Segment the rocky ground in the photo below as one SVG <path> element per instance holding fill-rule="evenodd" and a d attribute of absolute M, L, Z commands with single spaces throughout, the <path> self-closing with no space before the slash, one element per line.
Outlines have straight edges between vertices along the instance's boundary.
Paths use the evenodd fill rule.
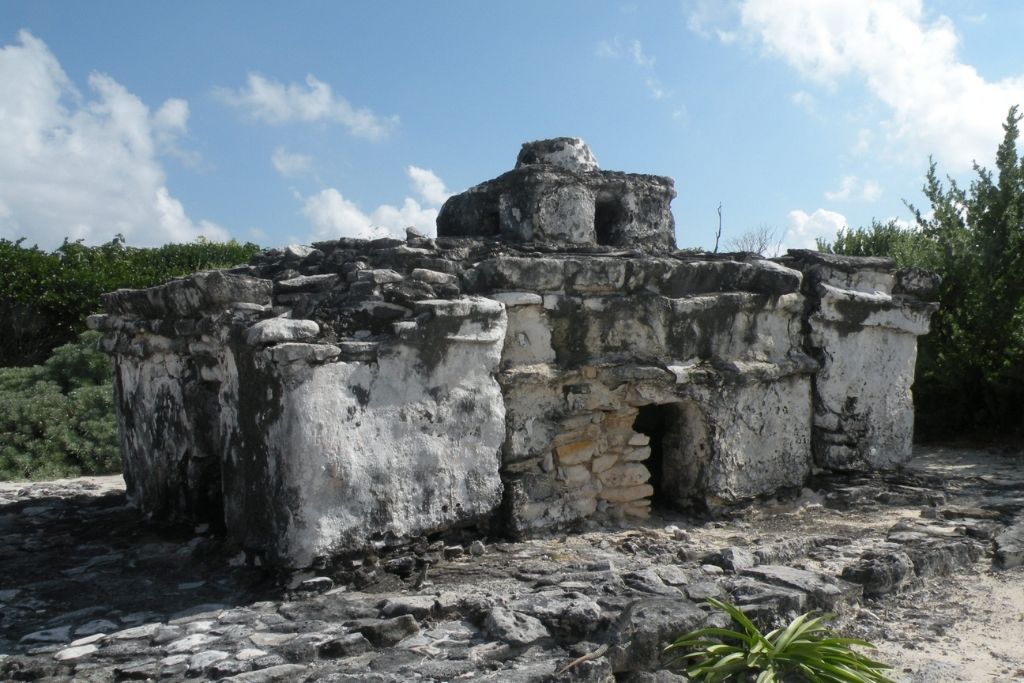
<path fill-rule="evenodd" d="M 714 521 L 660 512 L 642 526 L 582 529 L 580 533 L 514 543 L 472 536 L 425 539 L 402 551 L 350 559 L 310 572 L 281 575 L 253 565 L 210 530 L 144 525 L 126 503 L 119 477 L 0 485 L 0 680 L 153 680 L 503 681 L 666 681 L 686 679 L 659 671 L 661 646 L 679 633 L 716 619 L 702 602 L 712 595 L 731 599 L 765 625 L 813 608 L 838 611 L 837 629 L 878 643 L 877 657 L 893 664 L 896 681 L 1024 681 L 1024 454 L 1019 452 L 921 448 L 911 465 L 900 472 L 819 482 L 790 499 L 760 501 Z"/>

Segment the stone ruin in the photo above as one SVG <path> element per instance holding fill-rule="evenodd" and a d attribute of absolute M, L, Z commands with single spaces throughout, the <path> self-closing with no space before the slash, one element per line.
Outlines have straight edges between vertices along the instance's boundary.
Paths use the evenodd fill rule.
<path fill-rule="evenodd" d="M 114 357 L 116 401 L 129 500 L 152 519 L 215 523 L 247 551 L 274 564 L 304 568 L 321 559 L 469 525 L 483 525 L 515 537 L 602 520 L 644 519 L 654 506 L 711 510 L 802 484 L 815 470 L 868 470 L 898 465 L 911 454 L 916 337 L 927 332 L 937 278 L 918 269 L 897 270 L 889 259 L 842 257 L 798 249 L 771 260 L 750 253 L 710 254 L 676 250 L 670 202 L 676 195 L 671 178 L 603 171 L 581 139 L 561 138 L 525 144 L 513 170 L 448 199 L 438 216 L 436 239 L 408 230 L 407 239 L 346 239 L 264 251 L 243 267 L 199 273 L 144 290 L 121 290 L 103 296 L 106 313 L 90 318 L 90 327 L 104 331 L 102 348 Z"/>

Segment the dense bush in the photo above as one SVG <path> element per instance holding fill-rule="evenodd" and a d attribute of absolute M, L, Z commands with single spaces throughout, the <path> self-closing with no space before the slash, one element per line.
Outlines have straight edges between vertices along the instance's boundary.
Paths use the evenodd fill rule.
<path fill-rule="evenodd" d="M 110 359 L 95 348 L 100 333 L 86 331 L 75 343 L 59 346 L 43 366 L 0 368 L 0 479 L 40 479 L 120 472 L 121 463 L 114 412 Z"/>
<path fill-rule="evenodd" d="M 0 316 L 0 366 L 41 364 L 56 346 L 73 341 L 84 328 L 84 317 L 100 309 L 100 294 L 120 288 L 149 287 L 174 277 L 205 269 L 236 265 L 247 261 L 260 249 L 256 244 L 216 243 L 200 240 L 192 243 L 167 245 L 157 248 L 137 248 L 125 246 L 123 239 L 118 238 L 106 244 L 93 246 L 68 241 L 51 253 L 33 247 L 24 247 L 21 240 L 14 242 L 0 238 Z"/>
<path fill-rule="evenodd" d="M 841 232 L 834 244 L 819 244 L 819 248 L 849 255 L 889 255 L 902 265 L 916 265 L 937 271 L 944 277 L 939 296 L 941 308 L 932 320 L 932 332 L 920 342 L 915 393 L 919 434 L 927 438 L 985 434 L 1000 435 L 1019 434 L 1024 428 L 1024 164 L 1017 150 L 1021 117 L 1013 107 L 1004 124 L 1004 137 L 996 153 L 996 174 L 975 164 L 976 177 L 966 191 L 950 178 L 946 184 L 939 179 L 934 161 L 929 166 L 924 192 L 932 207 L 927 214 L 910 206 L 916 217 L 916 228 L 904 229 L 894 224 L 873 224 L 870 228 Z"/>

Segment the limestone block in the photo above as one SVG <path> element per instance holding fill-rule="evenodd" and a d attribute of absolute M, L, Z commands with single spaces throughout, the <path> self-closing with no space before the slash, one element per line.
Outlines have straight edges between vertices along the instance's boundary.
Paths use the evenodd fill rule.
<path fill-rule="evenodd" d="M 624 261 L 608 258 L 592 258 L 588 259 L 575 259 L 567 262 L 566 267 L 567 290 L 576 294 L 614 293 L 622 291 L 625 283 L 627 265 Z"/>
<path fill-rule="evenodd" d="M 556 447 L 555 451 L 558 457 L 559 462 L 564 465 L 573 465 L 589 461 L 594 456 L 596 449 L 594 441 L 588 439 L 569 443 Z"/>
<path fill-rule="evenodd" d="M 602 489 L 597 495 L 598 499 L 606 500 L 612 503 L 624 503 L 650 497 L 654 492 L 654 488 L 649 484 L 620 487 L 607 487 Z"/>
<path fill-rule="evenodd" d="M 665 500 L 671 504 L 684 507 L 694 500 L 703 500 L 712 505 L 724 502 L 734 502 L 785 486 L 800 485 L 810 472 L 811 415 L 810 382 L 805 375 L 794 375 L 772 381 L 728 384 L 715 388 L 694 387 L 695 398 L 666 406 L 666 428 L 661 437 L 662 457 L 660 491 Z"/>
<path fill-rule="evenodd" d="M 525 166 L 546 164 L 577 172 L 587 172 L 599 170 L 598 162 L 588 146 L 581 138 L 575 138 L 564 137 L 524 143 L 516 160 L 516 169 Z"/>
<path fill-rule="evenodd" d="M 593 414 L 589 413 L 585 413 L 580 415 L 575 415 L 563 418 L 559 422 L 560 427 L 567 432 L 572 432 L 578 430 L 583 430 L 592 429 L 591 425 L 601 420 L 595 420 L 595 418 L 600 418 L 604 416 L 600 413 Z"/>
<path fill-rule="evenodd" d="M 584 185 L 566 184 L 538 191 L 532 211 L 529 239 L 542 242 L 561 243 L 594 243 L 595 201 L 593 192 Z M 511 211 L 517 211 L 518 207 L 513 206 Z M 511 224 L 516 218 L 507 221 Z"/>
<path fill-rule="evenodd" d="M 559 260 L 552 258 L 527 258 L 503 256 L 482 262 L 479 267 L 487 287 L 494 290 L 517 291 L 527 290 L 535 292 L 558 291 L 562 289 L 564 278 L 564 266 Z"/>
<path fill-rule="evenodd" d="M 579 484 L 589 482 L 591 478 L 589 469 L 583 465 L 573 465 L 559 468 L 559 477 L 569 485 Z"/>
<path fill-rule="evenodd" d="M 338 346 L 327 344 L 283 343 L 269 348 L 266 352 L 275 363 L 289 363 L 296 362 L 317 363 L 325 361 L 338 356 L 342 351 Z"/>
<path fill-rule="evenodd" d="M 184 278 L 173 280 L 163 285 L 137 290 L 124 289 L 102 295 L 103 304 L 108 313 L 140 316 L 150 318 L 158 318 L 166 316 L 191 317 L 205 311 L 221 310 L 234 302 L 247 302 L 259 304 L 269 304 L 273 283 L 269 280 L 215 270 L 197 273 Z"/>
<path fill-rule="evenodd" d="M 599 456 L 593 459 L 591 466 L 591 470 L 596 474 L 603 472 L 614 466 L 619 460 L 619 454 L 614 453 Z"/>
<path fill-rule="evenodd" d="M 489 295 L 489 297 L 504 304 L 508 308 L 517 306 L 540 305 L 543 303 L 543 296 L 532 292 L 496 292 Z"/>
<path fill-rule="evenodd" d="M 624 503 L 620 503 L 617 507 L 625 516 L 642 519 L 646 519 L 650 517 L 651 511 L 650 500 L 640 500 Z"/>
<path fill-rule="evenodd" d="M 340 281 L 340 277 L 336 274 L 328 274 L 301 276 L 294 278 L 278 281 L 274 283 L 274 293 L 318 292 L 328 290 L 337 285 Z"/>
<path fill-rule="evenodd" d="M 929 331 L 930 316 L 937 308 L 937 304 L 897 301 L 887 294 L 874 292 L 868 293 L 838 288 L 827 285 L 819 285 L 820 308 L 811 320 L 826 321 L 848 326 L 853 325 L 857 327 L 882 327 L 917 336 L 925 334 Z"/>
<path fill-rule="evenodd" d="M 255 323 L 246 332 L 246 342 L 250 345 L 272 344 L 282 342 L 301 341 L 314 338 L 319 334 L 320 330 L 319 326 L 315 321 L 285 318 L 271 318 Z"/>
<path fill-rule="evenodd" d="M 356 280 L 360 282 L 369 282 L 377 285 L 382 284 L 398 282 L 404 280 L 404 276 L 397 272 L 391 269 L 365 269 L 356 271 Z"/>
<path fill-rule="evenodd" d="M 414 268 L 410 274 L 410 278 L 431 284 L 458 284 L 458 279 L 456 275 L 447 273 L 422 268 Z"/>
<path fill-rule="evenodd" d="M 633 433 L 629 438 L 628 445 L 633 446 L 647 446 L 650 442 L 650 438 L 648 435 L 639 433 Z"/>
<path fill-rule="evenodd" d="M 528 365 L 540 363 L 550 363 L 557 358 L 551 343 L 551 331 L 548 321 L 539 306 L 515 306 L 508 309 L 508 328 L 503 349 L 502 366 L 519 365 Z"/>
<path fill-rule="evenodd" d="M 630 463 L 616 466 L 610 469 L 604 471 L 597 475 L 601 482 L 607 487 L 628 487 L 646 483 L 652 475 L 644 465 L 637 463 Z"/>
<path fill-rule="evenodd" d="M 217 421 L 222 408 L 215 390 L 203 380 L 226 376 L 231 370 L 211 368 L 207 374 L 194 373 L 187 357 L 172 353 L 162 353 L 139 357 L 122 355 L 115 358 L 116 411 L 123 456 L 124 475 L 129 502 L 151 518 L 161 520 L 210 521 L 212 515 L 219 514 L 219 462 L 215 456 L 219 439 Z"/>
<path fill-rule="evenodd" d="M 637 462 L 646 460 L 650 457 L 651 452 L 649 447 L 638 447 L 634 448 L 628 449 L 622 453 L 621 458 L 622 462 Z"/>

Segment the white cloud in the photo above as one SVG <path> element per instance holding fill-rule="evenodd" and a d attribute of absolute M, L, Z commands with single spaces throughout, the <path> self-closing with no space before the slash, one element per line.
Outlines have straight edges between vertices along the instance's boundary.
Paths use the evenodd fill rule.
<path fill-rule="evenodd" d="M 801 210 L 791 210 L 787 216 L 790 226 L 783 239 L 783 248 L 799 248 L 812 249 L 816 248 L 816 239 L 821 238 L 833 243 L 839 230 L 846 227 L 848 223 L 843 215 L 833 211 L 820 208 L 809 214 Z"/>
<path fill-rule="evenodd" d="M 842 177 L 840 184 L 840 189 L 833 191 L 825 191 L 825 198 L 830 201 L 843 201 L 848 200 L 853 193 L 857 182 L 856 176 L 850 175 Z"/>
<path fill-rule="evenodd" d="M 720 42 L 726 45 L 729 45 L 735 42 L 737 38 L 737 34 L 732 31 L 727 31 L 716 29 L 716 36 L 719 38 Z"/>
<path fill-rule="evenodd" d="M 255 119 L 268 124 L 277 125 L 296 122 L 327 122 L 341 124 L 354 136 L 370 140 L 381 140 L 399 123 L 397 115 L 383 118 L 366 108 L 354 108 L 344 97 L 334 94 L 330 85 L 319 80 L 310 74 L 305 78 L 305 85 L 296 83 L 284 84 L 267 78 L 257 73 L 249 73 L 245 87 L 235 90 L 219 87 L 214 93 L 223 101 L 242 110 Z"/>
<path fill-rule="evenodd" d="M 665 89 L 660 80 L 656 76 L 654 68 L 656 58 L 646 53 L 640 40 L 631 41 L 628 48 L 624 49 L 620 39 L 616 37 L 612 39 L 600 41 L 595 49 L 595 55 L 601 58 L 612 59 L 618 59 L 625 56 L 644 73 L 643 83 L 654 100 L 661 100 L 671 96 L 671 92 Z"/>
<path fill-rule="evenodd" d="M 287 177 L 301 174 L 310 171 L 312 167 L 312 158 L 306 155 L 288 152 L 284 147 L 279 146 L 274 149 L 271 159 L 274 168 L 281 175 Z"/>
<path fill-rule="evenodd" d="M 407 173 L 410 178 L 414 192 L 424 201 L 428 204 L 438 206 L 444 203 L 450 195 L 443 182 L 433 171 L 410 165 L 407 169 Z"/>
<path fill-rule="evenodd" d="M 121 232 L 132 245 L 153 245 L 173 241 L 188 241 L 200 235 L 219 240 L 229 237 L 222 228 L 208 221 L 193 222 L 187 215 L 180 201 L 169 194 L 159 153 L 173 153 L 181 136 L 187 132 L 188 103 L 179 99 L 166 100 L 153 114 L 139 98 L 105 74 L 92 73 L 88 82 L 94 99 L 86 99 L 72 84 L 47 46 L 27 31 L 20 31 L 16 43 L 0 48 L 0 209 L 0 236 L 16 239 L 22 236 L 44 248 L 57 247 L 65 237 L 93 243 L 105 241 Z"/>
<path fill-rule="evenodd" d="M 859 200 L 867 202 L 872 202 L 878 199 L 882 192 L 882 188 L 876 181 L 868 179 L 862 181 L 855 175 L 846 175 L 841 178 L 839 190 L 827 191 L 823 194 L 828 201 L 840 201 Z"/>
<path fill-rule="evenodd" d="M 595 49 L 595 55 L 602 58 L 618 58 L 621 54 L 621 42 L 617 37 L 610 40 L 603 40 L 598 43 Z"/>
<path fill-rule="evenodd" d="M 874 202 L 882 195 L 882 188 L 876 181 L 870 180 L 865 180 L 862 185 L 861 190 L 861 198 L 866 202 Z"/>
<path fill-rule="evenodd" d="M 658 100 L 664 99 L 669 93 L 663 87 L 658 79 L 652 76 L 650 76 L 645 79 L 645 84 L 653 99 Z"/>
<path fill-rule="evenodd" d="M 971 66 L 962 62 L 958 53 L 959 40 L 952 21 L 943 15 L 932 21 L 926 19 L 921 0 L 864 0 L 856 2 L 841 0 L 745 0 L 741 10 L 743 27 L 759 36 L 767 50 L 785 60 L 805 77 L 827 87 L 834 87 L 842 77 L 862 78 L 867 88 L 889 108 L 892 116 L 881 124 L 890 142 L 898 143 L 898 150 L 915 158 L 931 153 L 954 170 L 968 170 L 975 159 L 984 164 L 991 156 L 1002 135 L 1000 124 L 1012 104 L 1024 102 L 1024 74 L 996 81 L 987 81 Z"/>
<path fill-rule="evenodd" d="M 631 53 L 634 63 L 639 66 L 647 68 L 653 67 L 655 63 L 655 58 L 644 53 L 641 41 L 638 40 L 634 40 L 631 45 Z"/>
<path fill-rule="evenodd" d="M 682 0 L 682 6 L 687 18 L 687 26 L 689 30 L 706 39 L 716 36 L 724 44 L 730 44 L 736 40 L 737 34 L 732 31 L 723 30 L 716 27 L 731 22 L 736 12 L 735 2 L 724 2 L 720 0 Z"/>
<path fill-rule="evenodd" d="M 336 188 L 328 188 L 303 200 L 302 212 L 308 219 L 313 229 L 311 241 L 349 237 L 369 239 L 386 236 L 405 237 L 405 227 L 414 227 L 425 235 L 436 234 L 436 219 L 439 207 L 449 195 L 442 180 L 432 171 L 409 165 L 406 170 L 412 189 L 425 204 L 411 197 L 406 197 L 400 206 L 385 204 L 379 206 L 369 213 L 365 213 L 353 202 L 345 197 Z"/>
<path fill-rule="evenodd" d="M 805 91 L 801 90 L 792 94 L 790 98 L 793 104 L 804 110 L 806 112 L 813 115 L 817 115 L 817 106 L 816 97 Z"/>
<path fill-rule="evenodd" d="M 857 132 L 857 138 L 853 148 L 854 155 L 863 155 L 870 151 L 874 136 L 871 130 L 866 128 L 860 128 Z"/>

